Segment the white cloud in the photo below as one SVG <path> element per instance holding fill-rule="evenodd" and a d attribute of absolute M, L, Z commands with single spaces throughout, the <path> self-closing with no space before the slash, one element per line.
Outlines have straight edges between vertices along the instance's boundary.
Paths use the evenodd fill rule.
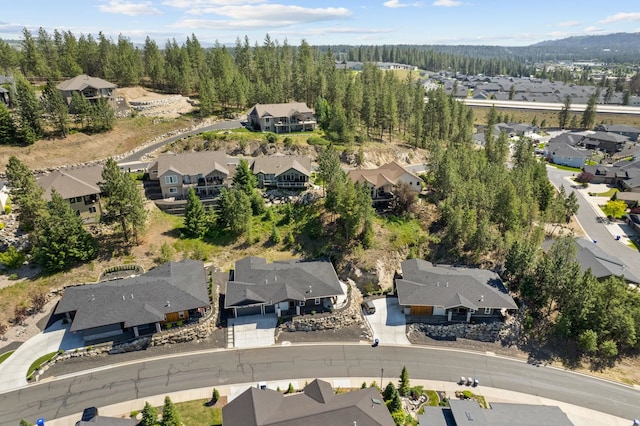
<path fill-rule="evenodd" d="M 258 21 L 275 25 L 302 23 L 325 21 L 336 19 L 346 19 L 350 17 L 351 13 L 348 9 L 341 7 L 311 8 L 293 5 L 271 4 L 260 4 L 253 6 L 225 6 L 213 8 L 202 8 L 199 13 L 213 14 L 237 20 Z M 194 14 L 190 10 L 189 14 Z M 241 27 L 246 28 L 246 24 Z"/>
<path fill-rule="evenodd" d="M 106 4 L 98 5 L 99 10 L 107 13 L 122 14 L 131 16 L 148 15 L 160 15 L 163 13 L 153 6 L 151 2 L 147 1 L 136 3 L 129 2 L 125 0 L 111 0 Z"/>
<path fill-rule="evenodd" d="M 432 5 L 435 6 L 448 7 L 452 7 L 459 6 L 463 4 L 462 1 L 454 0 L 435 0 Z"/>
<path fill-rule="evenodd" d="M 263 3 L 267 0 L 166 0 L 161 3 L 164 5 L 182 9 L 196 9 L 204 7 L 221 6 L 243 5 Z"/>
<path fill-rule="evenodd" d="M 4 22 L 0 21 L 0 33 L 7 33 L 22 32 L 24 25 L 21 25 Z"/>
<path fill-rule="evenodd" d="M 640 12 L 621 12 L 607 17 L 600 23 L 612 23 L 622 21 L 640 21 Z"/>
<path fill-rule="evenodd" d="M 584 28 L 584 32 L 587 33 L 593 34 L 594 33 L 600 33 L 604 31 L 604 29 L 599 27 L 591 26 Z"/>
<path fill-rule="evenodd" d="M 411 3 L 400 3 L 400 0 L 389 0 L 385 2 L 382 4 L 386 7 L 392 8 L 411 7 L 419 7 L 423 4 L 419 2 Z"/>
<path fill-rule="evenodd" d="M 557 26 L 560 27 L 564 28 L 569 27 L 574 27 L 580 25 L 580 21 L 576 21 L 574 20 L 572 21 L 566 21 L 557 23 Z"/>
<path fill-rule="evenodd" d="M 300 36 L 303 37 L 309 35 L 345 34 L 382 34 L 394 32 L 394 30 L 387 28 L 385 29 L 371 28 L 341 27 L 324 27 L 320 28 L 306 29 L 303 31 L 281 31 L 273 32 L 273 34 L 284 35 Z"/>

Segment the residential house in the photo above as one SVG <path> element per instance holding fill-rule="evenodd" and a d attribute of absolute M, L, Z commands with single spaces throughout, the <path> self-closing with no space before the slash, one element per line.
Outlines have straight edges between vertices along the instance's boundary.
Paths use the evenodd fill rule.
<path fill-rule="evenodd" d="M 617 200 L 620 200 L 625 202 L 629 208 L 633 208 L 638 206 L 639 204 L 640 206 L 640 192 L 618 192 L 616 196 L 617 196 Z"/>
<path fill-rule="evenodd" d="M 614 184 L 616 180 L 616 171 L 614 167 L 602 165 L 585 165 L 582 169 L 584 172 L 592 174 L 594 176 L 591 182 L 595 184 L 600 183 L 610 184 Z"/>
<path fill-rule="evenodd" d="M 597 279 L 602 280 L 606 279 L 612 276 L 622 277 L 629 282 L 637 285 L 640 284 L 640 278 L 635 276 L 622 261 L 615 257 L 609 255 L 596 244 L 590 240 L 582 238 L 576 238 L 575 241 L 577 250 L 576 253 L 576 260 L 580 265 L 582 272 L 589 270 Z"/>
<path fill-rule="evenodd" d="M 192 187 L 200 197 L 210 197 L 218 194 L 221 188 L 227 186 L 230 174 L 226 153 L 221 150 L 215 151 L 189 152 L 177 154 L 171 152 L 159 155 L 157 159 L 149 168 L 149 179 L 159 181 L 163 198 L 184 198 Z"/>
<path fill-rule="evenodd" d="M 640 213 L 631 213 L 626 215 L 626 221 L 629 226 L 636 232 L 640 232 Z"/>
<path fill-rule="evenodd" d="M 574 426 L 566 414 L 557 406 L 551 406 L 528 404 L 496 403 L 491 403 L 489 409 L 484 409 L 474 400 L 461 400 L 450 398 L 448 407 L 425 406 L 422 414 L 418 415 L 418 425 L 423 426 L 465 426 L 471 424 L 475 426 L 538 426 L 542 425 L 565 426 Z"/>
<path fill-rule="evenodd" d="M 521 136 L 531 136 L 535 134 L 539 131 L 539 127 L 530 124 L 516 123 L 499 123 L 495 125 L 495 131 L 498 135 L 502 132 L 507 133 L 510 137 Z"/>
<path fill-rule="evenodd" d="M 336 394 L 329 383 L 322 380 L 316 379 L 305 386 L 303 392 L 290 395 L 284 395 L 279 391 L 266 388 L 250 387 L 222 408 L 222 414 L 225 426 L 287 426 L 294 425 L 317 426 L 340 425 L 395 426 L 394 422 L 379 391 L 374 387 Z"/>
<path fill-rule="evenodd" d="M 15 83 L 13 78 L 8 76 L 0 76 L 0 102 L 4 104 L 5 106 L 10 107 L 11 105 L 11 93 L 10 88 L 15 88 Z"/>
<path fill-rule="evenodd" d="M 547 159 L 551 162 L 555 164 L 568 166 L 582 169 L 584 167 L 586 160 L 590 157 L 591 153 L 590 151 L 584 149 L 580 149 L 565 143 L 553 144 L 549 143 L 545 149 L 547 153 Z"/>
<path fill-rule="evenodd" d="M 290 103 L 270 104 L 255 104 L 249 111 L 247 115 L 247 120 L 249 127 L 259 131 L 268 131 L 276 133 L 284 133 L 310 131 L 314 130 L 317 123 L 313 112 L 304 102 L 288 102 Z"/>
<path fill-rule="evenodd" d="M 283 315 L 299 315 L 305 312 L 331 309 L 338 296 L 345 295 L 344 291 L 333 266 L 329 261 L 313 261 L 295 260 L 267 262 L 265 258 L 247 257 L 235 262 L 235 269 L 231 271 L 226 287 L 224 307 L 233 311 L 234 317 L 249 315 L 275 313 L 279 317 Z"/>
<path fill-rule="evenodd" d="M 95 103 L 98 99 L 103 98 L 107 100 L 115 109 L 116 105 L 116 85 L 100 78 L 90 76 L 83 74 L 67 80 L 63 81 L 56 86 L 61 92 L 64 99 L 70 104 L 74 93 L 80 94 L 91 103 Z"/>
<path fill-rule="evenodd" d="M 582 142 L 587 149 L 597 149 L 610 154 L 615 154 L 615 153 L 623 150 L 629 139 L 628 137 L 613 133 L 598 131 L 594 133 L 586 135 Z"/>
<path fill-rule="evenodd" d="M 96 164 L 84 166 L 71 167 L 54 171 L 43 176 L 37 179 L 38 185 L 44 189 L 44 196 L 47 201 L 51 200 L 51 193 L 54 190 L 64 199 L 70 203 L 71 207 L 78 215 L 82 217 L 85 223 L 90 223 L 97 222 L 103 213 L 100 198 L 101 191 L 98 185 L 102 180 L 102 174 L 103 166 Z"/>
<path fill-rule="evenodd" d="M 271 155 L 256 157 L 253 161 L 251 168 L 258 181 L 258 186 L 262 188 L 297 189 L 302 189 L 308 186 L 311 173 L 311 161 L 308 156 L 296 155 Z"/>
<path fill-rule="evenodd" d="M 640 134 L 640 128 L 638 128 L 626 125 L 614 124 L 603 124 L 595 127 L 595 131 L 601 131 L 619 134 L 628 138 L 632 141 L 638 141 Z"/>
<path fill-rule="evenodd" d="M 0 214 L 4 212 L 5 211 L 5 207 L 10 204 L 10 198 L 9 200 L 10 192 L 10 191 L 5 180 L 0 179 Z"/>
<path fill-rule="evenodd" d="M 63 314 L 71 323 L 70 331 L 81 334 L 85 342 L 121 335 L 127 333 L 134 337 L 161 331 L 161 325 L 198 317 L 206 312 L 210 305 L 207 281 L 203 262 L 193 260 L 184 260 L 164 264 L 136 277 L 78 286 L 67 287 L 55 310 L 55 314 Z"/>
<path fill-rule="evenodd" d="M 503 310 L 516 310 L 517 306 L 512 298 L 508 293 L 501 279 L 495 272 L 483 269 L 442 265 L 435 265 L 422 259 L 410 259 L 402 262 L 402 278 L 395 279 L 395 285 L 399 304 L 404 307 L 405 314 L 430 322 L 463 321 L 494 319 L 500 318 Z"/>
<path fill-rule="evenodd" d="M 378 200 L 388 200 L 393 198 L 395 189 L 402 183 L 406 183 L 413 192 L 420 192 L 422 187 L 422 179 L 414 173 L 409 171 L 394 161 L 375 169 L 356 169 L 348 171 L 348 176 L 353 181 L 365 185 L 370 189 L 372 198 L 375 202 Z"/>
<path fill-rule="evenodd" d="M 583 171 L 593 174 L 595 176 L 591 183 L 604 183 L 617 186 L 621 191 L 632 192 L 640 192 L 640 159 L 635 160 L 625 160 L 617 162 L 612 165 L 587 165 L 583 167 Z"/>

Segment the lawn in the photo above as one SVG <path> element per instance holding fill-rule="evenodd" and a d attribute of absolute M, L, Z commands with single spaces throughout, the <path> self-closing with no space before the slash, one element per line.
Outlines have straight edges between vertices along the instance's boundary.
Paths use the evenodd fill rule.
<path fill-rule="evenodd" d="M 558 169 L 576 172 L 582 172 L 582 169 L 568 166 L 553 164 L 551 164 L 549 163 L 550 166 Z"/>
<path fill-rule="evenodd" d="M 27 375 L 26 373 L 27 378 L 30 378 L 34 372 L 35 371 L 39 369 L 40 369 L 41 365 L 50 360 L 58 353 L 57 351 L 42 356 L 32 363 L 28 370 Z"/>
<path fill-rule="evenodd" d="M 16 351 L 10 351 L 0 354 L 0 364 L 15 352 Z"/>
<path fill-rule="evenodd" d="M 176 408 L 184 425 L 198 425 L 215 426 L 222 425 L 222 409 L 208 406 L 210 400 L 206 399 L 201 399 L 180 403 L 175 403 Z"/>
<path fill-rule="evenodd" d="M 605 197 L 611 197 L 616 193 L 620 191 L 616 188 L 612 188 L 607 191 L 599 193 L 595 193 L 591 194 L 594 196 Z"/>

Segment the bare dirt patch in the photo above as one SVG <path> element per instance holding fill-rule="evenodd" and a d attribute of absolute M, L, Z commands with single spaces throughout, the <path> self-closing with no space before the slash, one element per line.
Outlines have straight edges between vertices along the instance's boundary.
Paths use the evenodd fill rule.
<path fill-rule="evenodd" d="M 170 118 L 176 118 L 189 113 L 194 110 L 193 102 L 187 97 L 175 94 L 166 94 L 149 91 L 141 87 L 132 87 L 128 88 L 122 88 L 118 89 L 118 95 L 123 97 L 129 106 L 136 111 L 138 111 L 139 116 Z"/>

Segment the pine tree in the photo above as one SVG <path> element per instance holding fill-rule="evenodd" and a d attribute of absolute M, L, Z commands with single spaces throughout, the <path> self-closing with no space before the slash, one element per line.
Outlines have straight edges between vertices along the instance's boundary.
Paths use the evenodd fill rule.
<path fill-rule="evenodd" d="M 568 125 L 569 125 L 569 117 L 571 105 L 571 96 L 567 95 L 564 101 L 564 102 L 563 106 L 561 110 L 558 114 L 559 126 L 562 130 L 563 129 Z"/>
<path fill-rule="evenodd" d="M 68 116 L 69 109 L 67 104 L 63 98 L 61 92 L 56 87 L 52 80 L 48 80 L 42 95 L 44 109 L 50 117 L 54 124 L 54 126 L 63 138 L 66 138 L 69 122 L 69 114 Z"/>
<path fill-rule="evenodd" d="M 597 89 L 595 93 L 590 96 L 586 107 L 583 113 L 581 122 L 582 128 L 588 130 L 592 129 L 595 123 L 597 111 L 596 113 L 596 104 L 598 99 L 599 93 L 599 89 Z"/>
<path fill-rule="evenodd" d="M 410 391 L 410 385 L 408 372 L 405 366 L 403 366 L 400 377 L 400 383 L 399 381 L 398 391 L 401 397 L 402 396 L 408 396 L 408 395 Z"/>
<path fill-rule="evenodd" d="M 16 79 L 16 92 L 15 101 L 18 117 L 19 124 L 18 131 L 19 136 L 22 142 L 27 144 L 31 144 L 43 137 L 42 109 L 33 88 L 25 78 L 18 76 Z"/>
<path fill-rule="evenodd" d="M 206 214 L 205 209 L 200 199 L 195 192 L 194 188 L 190 188 L 186 198 L 187 198 L 187 202 L 184 220 L 184 224 L 187 231 L 192 237 L 201 238 L 204 236 L 207 231 Z"/>
<path fill-rule="evenodd" d="M 247 232 L 249 228 L 251 216 L 251 203 L 249 198 L 244 191 L 234 187 L 229 190 L 225 189 L 221 191 L 219 200 L 220 208 L 220 213 L 219 220 L 223 226 L 227 226 L 232 233 L 238 235 Z"/>
<path fill-rule="evenodd" d="M 169 396 L 166 396 L 164 402 L 162 410 L 162 417 L 161 426 L 182 426 L 182 424 L 178 413 L 174 405 Z"/>
<path fill-rule="evenodd" d="M 47 214 L 39 221 L 36 229 L 33 253 L 35 261 L 49 272 L 57 272 L 62 271 L 79 262 L 83 262 L 94 258 L 97 254 L 97 244 L 94 238 L 84 229 L 82 220 L 71 208 L 69 203 L 54 190 L 51 194 L 51 200 L 47 206 Z"/>
<path fill-rule="evenodd" d="M 24 230 L 29 231 L 34 229 L 46 210 L 46 203 L 43 197 L 43 189 L 38 185 L 30 169 L 15 156 L 11 156 L 8 162 L 6 170 L 7 178 L 10 184 L 11 190 L 11 197 L 14 203 L 20 207 L 18 217 L 20 223 L 20 227 Z"/>
<path fill-rule="evenodd" d="M 136 243 L 138 235 L 142 232 L 145 226 L 147 213 L 144 207 L 144 201 L 135 181 L 126 173 L 121 170 L 113 158 L 109 158 L 106 163 L 102 172 L 102 177 L 103 181 L 98 184 L 105 199 L 105 208 L 106 212 L 105 217 L 108 221 L 119 223 L 123 234 L 124 243 L 128 243 L 132 232 Z"/>
<path fill-rule="evenodd" d="M 3 102 L 0 102 L 0 145 L 11 145 L 17 143 L 17 131 L 15 123 L 12 116 L 10 112 Z"/>
<path fill-rule="evenodd" d="M 199 112 L 200 116 L 205 117 L 214 114 L 216 106 L 216 94 L 214 90 L 213 82 L 209 79 L 204 79 L 200 82 L 199 93 L 199 100 L 200 110 Z"/>
<path fill-rule="evenodd" d="M 256 179 L 254 175 L 250 169 L 248 163 L 245 159 L 241 159 L 236 169 L 235 174 L 233 178 L 233 187 L 243 191 L 246 195 L 250 197 L 253 193 L 253 191 L 256 186 Z"/>
<path fill-rule="evenodd" d="M 145 402 L 145 405 L 142 411 L 142 418 L 139 426 L 153 426 L 157 424 L 158 410 L 147 402 Z"/>

